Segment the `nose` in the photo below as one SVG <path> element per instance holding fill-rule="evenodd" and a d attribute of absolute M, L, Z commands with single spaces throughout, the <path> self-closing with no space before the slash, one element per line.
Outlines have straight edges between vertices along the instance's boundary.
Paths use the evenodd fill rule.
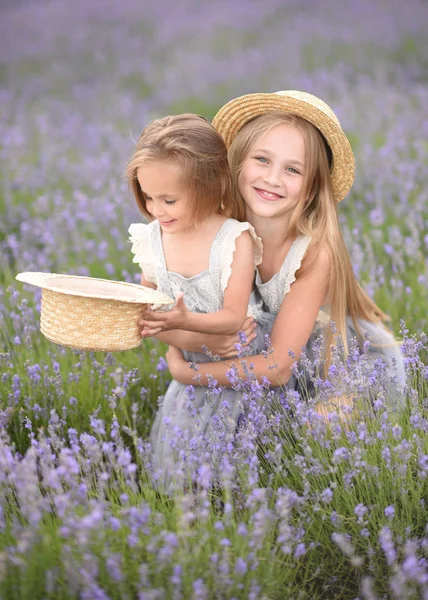
<path fill-rule="evenodd" d="M 151 213 L 154 218 L 158 219 L 163 216 L 161 215 L 163 214 L 162 211 L 154 209 Z"/>
<path fill-rule="evenodd" d="M 152 205 L 150 213 L 157 219 L 163 216 L 164 212 L 164 207 L 162 202 L 159 202 L 161 203 L 155 201 Z"/>
<path fill-rule="evenodd" d="M 279 187 L 281 183 L 280 172 L 280 168 L 273 165 L 271 165 L 269 169 L 265 171 L 264 178 L 265 183 L 272 187 Z"/>

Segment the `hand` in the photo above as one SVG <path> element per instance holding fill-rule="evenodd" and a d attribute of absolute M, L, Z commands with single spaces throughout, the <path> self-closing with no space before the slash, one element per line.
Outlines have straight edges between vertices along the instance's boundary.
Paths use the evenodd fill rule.
<path fill-rule="evenodd" d="M 236 334 L 232 335 L 226 335 L 216 336 L 212 343 L 209 344 L 209 349 L 214 355 L 218 355 L 222 358 L 229 358 L 237 356 L 237 351 L 235 345 L 239 343 L 242 346 L 247 346 L 255 339 L 256 335 L 255 331 L 257 327 L 257 323 L 255 322 L 253 317 L 247 317 L 242 326 L 241 330 L 245 335 L 247 339 L 246 343 L 242 344 L 239 338 Z"/>
<path fill-rule="evenodd" d="M 178 294 L 175 305 L 170 311 L 155 311 L 148 308 L 145 311 L 143 317 L 139 322 L 142 327 L 141 336 L 143 338 L 155 336 L 164 331 L 167 331 L 173 329 L 186 329 L 186 320 L 188 312 L 183 300 L 184 294 Z"/>
<path fill-rule="evenodd" d="M 180 375 L 183 371 L 184 368 L 189 368 L 188 364 L 184 358 L 180 350 L 173 346 L 169 346 L 168 350 L 166 354 L 166 358 L 171 375 L 174 379 L 179 380 Z"/>
<path fill-rule="evenodd" d="M 333 399 L 331 404 L 326 405 L 320 401 L 315 407 L 315 410 L 323 421 L 329 426 L 330 423 L 328 415 L 335 410 L 334 407 L 335 405 L 338 412 L 340 420 L 346 430 L 349 430 L 349 425 L 357 418 L 358 414 L 354 406 L 353 397 L 344 395 Z"/>

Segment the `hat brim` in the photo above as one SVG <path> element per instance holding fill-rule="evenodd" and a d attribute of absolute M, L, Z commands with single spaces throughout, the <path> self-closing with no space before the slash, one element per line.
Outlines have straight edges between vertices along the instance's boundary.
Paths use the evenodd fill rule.
<path fill-rule="evenodd" d="M 136 284 L 82 276 L 37 272 L 24 272 L 16 275 L 16 279 L 21 282 L 66 295 L 79 297 L 130 303 L 145 304 L 167 305 L 175 302 L 171 298 L 157 290 Z"/>
<path fill-rule="evenodd" d="M 174 303 L 172 299 L 157 290 L 134 284 L 81 276 L 34 272 L 26 272 L 16 275 L 17 280 L 42 288 L 40 327 L 42 334 L 51 341 L 64 346 L 87 351 L 122 351 L 137 347 L 141 342 L 139 322 L 143 310 L 149 305 L 161 305 Z"/>
<path fill-rule="evenodd" d="M 220 133 L 228 149 L 238 133 L 245 124 L 257 117 L 273 111 L 281 111 L 302 117 L 318 128 L 323 135 L 332 152 L 332 162 L 331 175 L 334 195 L 338 203 L 347 195 L 353 184 L 355 172 L 355 159 L 348 139 L 343 131 L 337 118 L 328 106 L 314 96 L 296 91 L 289 92 L 249 94 L 233 99 L 221 108 L 212 121 L 213 126 Z"/>

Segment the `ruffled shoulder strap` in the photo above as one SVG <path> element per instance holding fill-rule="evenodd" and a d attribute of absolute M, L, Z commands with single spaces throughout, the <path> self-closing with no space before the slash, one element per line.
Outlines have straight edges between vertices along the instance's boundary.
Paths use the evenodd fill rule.
<path fill-rule="evenodd" d="M 296 279 L 296 272 L 300 269 L 302 261 L 305 255 L 311 241 L 311 237 L 304 235 L 297 237 L 287 254 L 280 271 L 279 282 L 283 292 L 283 298 L 290 290 L 291 285 Z"/>
<path fill-rule="evenodd" d="M 133 262 L 139 264 L 146 279 L 151 282 L 158 284 L 156 274 L 156 264 L 155 255 L 153 251 L 152 234 L 157 221 L 155 221 L 149 224 L 137 223 L 131 224 L 128 231 L 130 235 L 129 239 L 132 244 L 131 251 L 134 255 Z"/>
<path fill-rule="evenodd" d="M 258 237 L 253 226 L 247 222 L 240 222 L 233 219 L 229 219 L 227 228 L 221 246 L 220 263 L 220 280 L 221 290 L 224 294 L 232 269 L 233 256 L 236 248 L 236 240 L 245 230 L 250 233 L 253 243 L 254 266 L 258 266 L 262 261 L 263 249 L 263 245 L 260 237 Z"/>

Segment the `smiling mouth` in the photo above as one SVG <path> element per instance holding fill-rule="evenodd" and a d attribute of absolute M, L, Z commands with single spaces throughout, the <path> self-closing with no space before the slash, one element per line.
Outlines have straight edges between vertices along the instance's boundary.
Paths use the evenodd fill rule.
<path fill-rule="evenodd" d="M 254 188 L 257 193 L 264 199 L 272 201 L 278 200 L 283 198 L 284 197 L 275 193 L 269 192 L 260 188 Z"/>
<path fill-rule="evenodd" d="M 160 221 L 158 222 L 162 225 L 168 225 L 173 223 L 174 221 L 175 223 L 175 219 L 173 219 L 169 221 Z"/>

